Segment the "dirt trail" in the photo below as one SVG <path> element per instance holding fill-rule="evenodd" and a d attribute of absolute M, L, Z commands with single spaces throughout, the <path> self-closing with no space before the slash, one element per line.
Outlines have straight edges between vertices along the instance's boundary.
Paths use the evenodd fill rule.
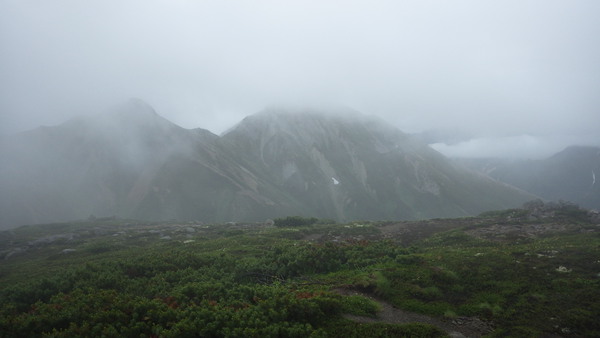
<path fill-rule="evenodd" d="M 376 318 L 359 316 L 347 314 L 344 317 L 353 321 L 361 323 L 383 322 L 393 324 L 403 324 L 416 322 L 429 324 L 437 327 L 448 333 L 450 337 L 480 337 L 491 332 L 493 329 L 489 324 L 474 317 L 461 317 L 451 320 L 445 321 L 432 317 L 403 310 L 397 308 L 385 301 L 377 298 L 369 294 L 354 290 L 342 289 L 336 289 L 335 291 L 343 295 L 359 295 L 370 299 L 380 304 L 381 309 Z"/>

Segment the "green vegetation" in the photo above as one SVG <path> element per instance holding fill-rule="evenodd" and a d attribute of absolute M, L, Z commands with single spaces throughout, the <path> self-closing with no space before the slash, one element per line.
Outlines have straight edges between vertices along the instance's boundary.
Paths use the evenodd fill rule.
<path fill-rule="evenodd" d="M 306 218 L 299 216 L 287 216 L 289 217 L 282 218 L 278 218 L 274 219 L 274 225 L 280 227 L 289 227 L 306 226 L 315 224 L 319 221 L 318 219 L 313 217 L 311 218 Z"/>
<path fill-rule="evenodd" d="M 571 210 L 543 220 L 529 221 L 523 211 L 488 213 L 478 218 L 395 223 L 303 224 L 300 228 L 272 227 L 254 224 L 200 225 L 130 223 L 115 221 L 108 223 L 92 222 L 23 227 L 0 233 L 0 331 L 3 336 L 123 336 L 164 337 L 209 336 L 244 337 L 343 337 L 392 336 L 435 337 L 447 335 L 442 328 L 423 323 L 368 322 L 377 318 L 384 302 L 404 310 L 432 317 L 450 326 L 462 318 L 476 318 L 494 329 L 480 332 L 492 336 L 540 336 L 549 334 L 591 336 L 600 336 L 600 226 L 585 222 L 581 212 Z M 520 236 L 504 236 L 505 229 L 521 229 Z M 436 232 L 420 231 L 447 223 L 447 227 Z M 345 315 L 359 316 L 365 320 L 353 321 Z M 532 235 L 528 227 L 540 230 Z"/>

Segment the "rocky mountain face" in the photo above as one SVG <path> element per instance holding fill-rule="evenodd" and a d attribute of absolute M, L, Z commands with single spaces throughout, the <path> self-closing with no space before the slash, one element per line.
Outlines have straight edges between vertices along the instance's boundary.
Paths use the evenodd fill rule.
<path fill-rule="evenodd" d="M 484 210 L 514 206 L 515 201 L 528 200 L 531 196 L 510 187 L 495 183 L 482 175 L 475 175 L 455 166 L 439 153 L 380 120 L 363 116 L 352 111 L 342 111 L 326 115 L 310 112 L 288 112 L 280 110 L 270 110 L 248 117 L 221 138 L 234 148 L 245 165 L 265 174 L 280 190 L 284 191 L 313 215 L 344 220 L 361 219 L 413 219 L 437 217 L 472 215 Z"/>
<path fill-rule="evenodd" d="M 533 196 L 456 166 L 434 150 L 381 121 L 348 111 L 327 114 L 273 109 L 248 117 L 221 137 L 201 129 L 188 130 L 175 125 L 156 114 L 152 108 L 139 101 L 132 101 L 110 114 L 76 119 L 55 127 L 43 127 L 2 139 L 0 146 L 0 227 L 87 218 L 91 215 L 156 220 L 172 219 L 210 222 L 235 221 L 258 221 L 288 215 L 314 216 L 339 220 L 368 219 L 411 219 L 473 215 L 482 211 L 517 206 Z"/>
<path fill-rule="evenodd" d="M 546 159 L 538 160 L 471 159 L 461 159 L 456 161 L 470 168 L 485 174 L 497 180 L 523 189 L 550 201 L 557 201 L 562 200 L 576 203 L 583 207 L 591 209 L 600 209 L 600 147 L 572 146 Z"/>

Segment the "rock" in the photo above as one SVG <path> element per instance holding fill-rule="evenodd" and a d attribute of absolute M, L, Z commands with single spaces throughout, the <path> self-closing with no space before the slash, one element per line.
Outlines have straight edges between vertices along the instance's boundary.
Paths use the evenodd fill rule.
<path fill-rule="evenodd" d="M 7 254 L 6 254 L 4 258 L 5 260 L 15 255 L 21 254 L 27 251 L 27 248 L 23 248 L 19 247 L 11 251 Z"/>
<path fill-rule="evenodd" d="M 75 236 L 76 238 L 76 234 L 72 233 L 68 233 L 64 234 L 61 234 L 48 236 L 32 241 L 28 242 L 29 246 L 37 246 L 49 244 L 57 241 L 62 239 L 67 240 L 72 240 Z"/>
<path fill-rule="evenodd" d="M 590 220 L 590 222 L 596 224 L 600 224 L 600 212 L 596 210 L 591 210 L 589 211 L 588 212 L 588 216 Z"/>

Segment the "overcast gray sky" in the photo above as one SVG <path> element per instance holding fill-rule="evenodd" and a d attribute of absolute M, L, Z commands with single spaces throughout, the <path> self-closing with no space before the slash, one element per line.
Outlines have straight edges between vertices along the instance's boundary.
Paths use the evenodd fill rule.
<path fill-rule="evenodd" d="M 202 127 L 218 133 L 268 105 L 284 103 L 309 104 L 313 103 L 344 104 L 369 115 L 378 115 L 408 133 L 440 128 L 464 131 L 475 136 L 472 140 L 450 146 L 436 145 L 437 149 L 454 156 L 477 156 L 486 155 L 543 156 L 572 143 L 600 145 L 600 0 L 408 1 L 184 1 L 60 1 L 0 0 L 0 133 L 5 134 L 38 126 L 58 124 L 76 115 L 94 113 L 134 96 L 151 104 L 162 116 L 186 128 Z"/>

